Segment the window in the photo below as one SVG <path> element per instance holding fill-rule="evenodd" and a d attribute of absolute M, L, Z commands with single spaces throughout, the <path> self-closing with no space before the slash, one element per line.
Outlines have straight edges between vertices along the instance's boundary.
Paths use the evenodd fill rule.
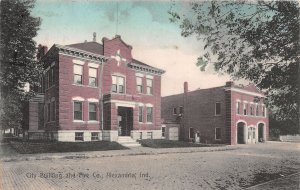
<path fill-rule="evenodd" d="M 84 141 L 83 132 L 75 132 L 75 141 Z"/>
<path fill-rule="evenodd" d="M 152 95 L 153 93 L 153 83 L 152 79 L 147 79 L 147 94 Z"/>
<path fill-rule="evenodd" d="M 55 101 L 54 99 L 51 103 L 51 121 L 55 121 Z"/>
<path fill-rule="evenodd" d="M 221 103 L 220 102 L 216 102 L 215 107 L 215 115 L 221 115 Z"/>
<path fill-rule="evenodd" d="M 47 72 L 49 72 L 49 76 L 48 74 L 49 80 L 49 86 L 50 88 L 53 84 L 53 68 L 52 68 Z"/>
<path fill-rule="evenodd" d="M 143 122 L 143 106 L 140 106 L 139 109 L 139 122 Z"/>
<path fill-rule="evenodd" d="M 96 103 L 89 103 L 89 120 L 97 120 L 96 113 L 97 113 L 96 108 Z"/>
<path fill-rule="evenodd" d="M 248 104 L 246 103 L 244 103 L 243 106 L 243 114 L 245 115 L 249 114 L 247 112 L 248 108 Z"/>
<path fill-rule="evenodd" d="M 83 67 L 80 65 L 74 65 L 74 83 L 77 84 L 83 84 Z"/>
<path fill-rule="evenodd" d="M 89 86 L 97 86 L 97 69 L 95 68 L 89 68 Z"/>
<path fill-rule="evenodd" d="M 259 106 L 260 105 L 256 104 L 256 116 L 259 116 Z"/>
<path fill-rule="evenodd" d="M 194 129 L 193 128 L 189 128 L 189 138 L 192 139 L 195 137 Z"/>
<path fill-rule="evenodd" d="M 147 139 L 152 139 L 153 137 L 152 136 L 152 132 L 147 132 Z"/>
<path fill-rule="evenodd" d="M 82 120 L 83 119 L 82 116 L 82 102 L 74 102 L 74 120 Z"/>
<path fill-rule="evenodd" d="M 49 73 L 47 72 L 45 75 L 45 89 L 48 89 L 49 85 L 49 78 L 48 77 Z"/>
<path fill-rule="evenodd" d="M 179 109 L 179 114 L 183 114 L 183 106 L 180 106 Z"/>
<path fill-rule="evenodd" d="M 152 123 L 153 121 L 153 108 L 151 107 L 147 107 L 147 122 Z"/>
<path fill-rule="evenodd" d="M 123 77 L 113 75 L 112 78 L 112 92 L 119 93 L 125 93 L 125 78 Z"/>
<path fill-rule="evenodd" d="M 143 91 L 143 83 L 142 79 L 144 78 L 141 77 L 136 77 L 136 81 L 137 85 L 136 88 L 138 89 L 136 89 L 138 93 L 142 93 Z"/>
<path fill-rule="evenodd" d="M 215 138 L 216 140 L 220 140 L 221 138 L 221 128 L 215 128 Z"/>
<path fill-rule="evenodd" d="M 165 137 L 165 127 L 162 127 L 162 137 Z"/>
<path fill-rule="evenodd" d="M 253 116 L 254 114 L 254 105 L 252 104 L 250 104 L 250 115 Z"/>
<path fill-rule="evenodd" d="M 51 111 L 51 104 L 50 103 L 46 104 L 48 105 L 47 108 L 47 116 L 48 114 L 47 118 L 48 123 L 50 121 Z"/>
<path fill-rule="evenodd" d="M 238 102 L 236 104 L 236 113 L 239 114 L 240 114 L 240 104 L 242 103 Z"/>
<path fill-rule="evenodd" d="M 92 132 L 91 135 L 91 139 L 92 141 L 96 141 L 99 140 L 99 133 L 97 132 Z"/>
<path fill-rule="evenodd" d="M 175 108 L 177 107 L 173 108 L 173 115 L 177 115 L 177 108 Z"/>
<path fill-rule="evenodd" d="M 262 116 L 265 117 L 266 115 L 266 110 L 265 105 L 262 105 Z"/>

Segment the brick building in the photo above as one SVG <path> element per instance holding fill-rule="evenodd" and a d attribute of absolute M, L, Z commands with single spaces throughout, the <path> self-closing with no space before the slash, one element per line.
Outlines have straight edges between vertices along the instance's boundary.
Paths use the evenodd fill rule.
<path fill-rule="evenodd" d="M 118 34 L 112 39 L 102 38 L 102 44 L 96 42 L 95 34 L 93 41 L 68 45 L 65 46 L 54 44 L 47 52 L 47 48 L 40 47 L 38 58 L 42 61 L 45 67 L 45 73 L 41 80 L 42 85 L 39 96 L 31 101 L 29 105 L 29 136 L 34 137 L 40 135 L 50 137 L 62 141 L 77 141 L 108 140 L 113 141 L 117 140 L 118 136 L 130 136 L 134 139 L 145 138 L 161 138 L 161 76 L 164 71 L 141 62 L 132 57 L 132 47 L 124 42 Z"/>
<path fill-rule="evenodd" d="M 179 134 L 180 139 L 190 141 L 197 141 L 203 143 L 241 144 L 247 143 L 245 144 L 256 143 L 268 139 L 269 130 L 267 112 L 264 102 L 264 94 L 258 91 L 255 86 L 251 85 L 244 87 L 237 86 L 232 82 L 227 82 L 225 86 L 213 88 L 188 91 L 188 84 L 184 82 L 184 93 L 165 97 L 162 97 L 162 118 L 165 124 L 180 124 Z"/>

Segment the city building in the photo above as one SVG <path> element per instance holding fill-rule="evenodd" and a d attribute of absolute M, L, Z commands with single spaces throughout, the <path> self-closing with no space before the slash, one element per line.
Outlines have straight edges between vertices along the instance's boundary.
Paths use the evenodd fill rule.
<path fill-rule="evenodd" d="M 162 97 L 162 118 L 165 126 L 178 124 L 179 128 L 179 138 L 182 140 L 206 143 L 233 144 L 250 144 L 265 141 L 268 139 L 269 131 L 267 111 L 264 101 L 265 96 L 253 85 L 251 85 L 244 87 L 236 85 L 232 82 L 227 82 L 225 86 L 206 89 L 201 89 L 193 91 L 188 91 L 188 83 L 184 82 L 184 93 L 170 96 Z"/>
<path fill-rule="evenodd" d="M 132 47 L 124 42 L 118 34 L 113 39 L 103 38 L 101 44 L 96 41 L 96 35 L 95 32 L 93 41 L 67 45 L 60 45 L 54 44 L 47 52 L 47 48 L 43 46 L 39 47 L 38 59 L 44 64 L 45 71 L 43 77 L 41 77 L 41 85 L 38 96 L 30 101 L 29 106 L 28 134 L 30 138 L 48 138 L 55 139 L 59 141 L 84 141 L 103 140 L 116 141 L 119 136 L 129 136 L 134 139 L 158 138 L 162 138 L 161 125 L 161 76 L 165 71 L 146 64 L 133 58 L 132 53 Z"/>

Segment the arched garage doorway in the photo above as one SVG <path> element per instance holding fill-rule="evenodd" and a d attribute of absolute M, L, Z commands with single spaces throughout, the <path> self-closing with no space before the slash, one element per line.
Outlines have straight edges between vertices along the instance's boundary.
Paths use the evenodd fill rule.
<path fill-rule="evenodd" d="M 237 125 L 237 143 L 240 144 L 245 144 L 245 130 L 246 124 L 243 122 L 239 122 Z"/>
<path fill-rule="evenodd" d="M 264 142 L 265 141 L 264 134 L 264 127 L 265 127 L 263 123 L 259 123 L 258 126 L 258 138 L 259 142 Z"/>

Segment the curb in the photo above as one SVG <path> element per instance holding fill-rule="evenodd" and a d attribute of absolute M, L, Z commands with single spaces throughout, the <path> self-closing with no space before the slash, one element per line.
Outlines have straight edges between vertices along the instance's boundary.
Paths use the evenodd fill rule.
<path fill-rule="evenodd" d="M 76 152 L 65 153 L 68 155 L 53 155 L 37 156 L 39 155 L 33 156 L 29 156 L 25 155 L 24 157 L 20 157 L 20 155 L 16 155 L 16 157 L 8 157 L 0 158 L 1 163 L 2 162 L 8 162 L 23 161 L 44 160 L 50 160 L 71 159 L 81 159 L 96 158 L 113 157 L 128 156 L 149 155 L 171 154 L 187 153 L 206 152 L 213 152 L 220 151 L 235 150 L 240 148 L 238 147 L 227 147 L 212 149 L 201 149 L 202 147 L 198 149 L 195 149 L 189 150 L 186 148 L 181 148 L 185 150 L 169 151 L 163 151 L 159 152 L 160 149 L 154 149 L 150 151 L 140 152 L 135 152 L 131 149 L 129 149 L 133 151 L 129 152 L 123 153 L 118 153 L 116 149 L 115 155 L 114 153 L 106 154 L 106 152 L 105 151 L 85 152 L 79 153 L 81 152 Z M 172 150 L 172 148 L 169 149 Z"/>

